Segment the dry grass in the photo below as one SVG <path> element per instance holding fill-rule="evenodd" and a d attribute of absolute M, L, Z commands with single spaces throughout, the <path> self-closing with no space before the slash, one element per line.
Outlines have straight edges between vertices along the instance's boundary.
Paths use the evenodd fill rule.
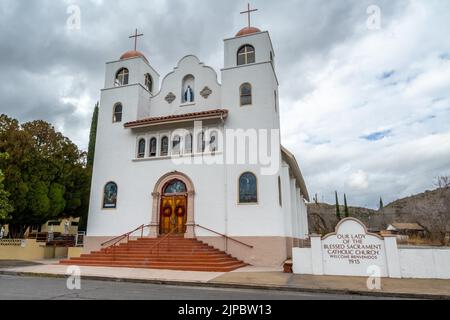
<path fill-rule="evenodd" d="M 438 246 L 440 247 L 444 246 L 442 242 L 438 239 L 427 238 L 419 237 L 409 237 L 409 239 L 401 241 L 403 240 L 398 241 L 398 244 L 404 245 L 421 246 Z M 447 240 L 447 245 L 444 245 L 450 247 L 450 244 Z"/>

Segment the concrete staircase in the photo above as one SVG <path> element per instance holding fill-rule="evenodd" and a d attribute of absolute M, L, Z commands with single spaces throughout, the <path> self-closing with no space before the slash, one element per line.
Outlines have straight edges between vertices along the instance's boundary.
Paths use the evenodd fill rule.
<path fill-rule="evenodd" d="M 91 266 L 158 269 L 188 271 L 225 272 L 229 272 L 247 266 L 247 264 L 234 258 L 229 255 L 202 242 L 195 239 L 186 239 L 180 236 L 171 236 L 163 240 L 157 239 L 143 238 L 119 245 L 113 248 L 103 249 L 100 251 L 89 254 L 85 254 L 80 257 L 62 261 L 60 263 L 66 265 Z"/>

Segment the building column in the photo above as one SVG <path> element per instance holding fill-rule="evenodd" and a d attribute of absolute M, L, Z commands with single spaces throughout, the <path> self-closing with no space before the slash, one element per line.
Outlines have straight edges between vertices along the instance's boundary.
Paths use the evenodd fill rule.
<path fill-rule="evenodd" d="M 186 225 L 187 229 L 185 234 L 185 238 L 190 239 L 192 239 L 196 237 L 195 232 L 196 224 L 195 226 L 194 211 L 194 207 L 195 191 L 189 191 L 188 194 L 188 198 L 187 219 L 187 223 Z"/>
<path fill-rule="evenodd" d="M 386 255 L 387 267 L 388 276 L 391 278 L 402 278 L 400 262 L 398 246 L 397 243 L 397 239 L 395 235 L 390 236 L 386 235 L 384 238 L 384 242 Z"/>
<path fill-rule="evenodd" d="M 324 275 L 323 257 L 322 252 L 322 237 L 319 235 L 311 235 L 311 253 L 312 267 L 313 275 Z"/>
<path fill-rule="evenodd" d="M 156 192 L 152 193 L 153 200 L 152 211 L 152 217 L 149 228 L 150 230 L 148 237 L 151 238 L 157 238 L 159 234 L 159 221 L 160 203 L 160 198 L 161 194 L 159 192 Z"/>

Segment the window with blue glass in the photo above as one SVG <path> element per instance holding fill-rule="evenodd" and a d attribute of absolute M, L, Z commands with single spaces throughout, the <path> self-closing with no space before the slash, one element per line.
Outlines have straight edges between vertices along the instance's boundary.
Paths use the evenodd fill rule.
<path fill-rule="evenodd" d="M 258 203 L 258 197 L 257 178 L 254 174 L 250 172 L 245 172 L 247 173 L 242 174 L 239 179 L 239 203 L 244 204 Z"/>
<path fill-rule="evenodd" d="M 178 180 L 174 180 L 170 182 L 169 182 L 165 189 L 164 190 L 164 194 L 174 194 L 185 193 L 187 192 L 187 188 L 185 184 L 182 181 Z"/>
<path fill-rule="evenodd" d="M 108 182 L 110 183 L 107 183 L 104 189 L 103 208 L 106 209 L 115 209 L 117 208 L 117 204 L 118 188 L 117 184 L 113 182 Z"/>

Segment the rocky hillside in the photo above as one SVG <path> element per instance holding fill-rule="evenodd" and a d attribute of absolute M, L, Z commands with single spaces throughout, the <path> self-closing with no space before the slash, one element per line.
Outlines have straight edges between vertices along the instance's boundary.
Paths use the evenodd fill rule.
<path fill-rule="evenodd" d="M 418 223 L 432 233 L 445 233 L 445 231 L 450 231 L 450 188 L 427 191 L 427 192 L 410 197 L 398 200 L 386 206 L 380 211 L 365 208 L 351 207 L 349 209 L 351 216 L 361 220 L 372 230 L 381 230 L 386 228 L 390 223 L 397 222 L 413 222 Z M 335 205 L 321 204 L 309 204 L 308 209 L 311 233 L 326 233 L 333 232 L 337 222 Z M 343 217 L 344 208 L 341 206 L 341 214 Z"/>

